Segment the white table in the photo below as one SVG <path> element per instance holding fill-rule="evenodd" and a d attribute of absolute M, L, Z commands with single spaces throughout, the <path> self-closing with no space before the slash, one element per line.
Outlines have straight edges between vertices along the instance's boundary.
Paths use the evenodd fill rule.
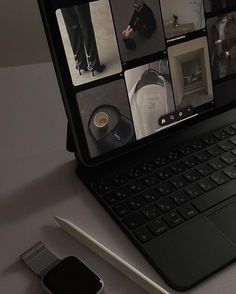
<path fill-rule="evenodd" d="M 57 215 L 68 219 L 80 227 L 140 270 L 146 273 L 171 293 L 176 293 L 167 286 L 120 229 L 80 181 L 75 174 L 76 163 L 73 156 L 65 150 L 66 124 L 66 118 L 52 63 L 0 69 L 0 133 L 1 137 L 0 146 L 0 294 L 38 294 L 43 293 L 38 278 L 33 274 L 19 261 L 18 256 L 25 250 L 41 239 L 59 258 L 74 255 L 80 258 L 95 270 L 105 281 L 105 294 L 124 294 L 129 293 L 144 294 L 145 292 L 103 260 L 83 246 L 75 241 L 60 229 L 53 220 L 52 216 Z M 190 294 L 211 294 L 215 293 L 232 294 L 236 292 L 236 265 L 232 265 L 192 290 Z"/>

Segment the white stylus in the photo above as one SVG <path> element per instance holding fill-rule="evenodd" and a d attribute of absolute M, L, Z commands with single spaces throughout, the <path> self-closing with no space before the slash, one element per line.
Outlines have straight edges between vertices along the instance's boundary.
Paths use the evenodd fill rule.
<path fill-rule="evenodd" d="M 70 235 L 90 249 L 121 272 L 128 277 L 134 282 L 144 289 L 149 293 L 156 294 L 161 293 L 170 294 L 142 273 L 136 269 L 128 263 L 122 259 L 110 250 L 101 244 L 86 233 L 70 222 L 60 217 L 54 216 L 55 219 L 62 229 L 63 229 Z"/>

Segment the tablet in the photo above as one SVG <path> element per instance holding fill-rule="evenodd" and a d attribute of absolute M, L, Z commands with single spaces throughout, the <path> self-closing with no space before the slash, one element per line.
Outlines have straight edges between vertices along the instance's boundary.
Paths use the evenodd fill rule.
<path fill-rule="evenodd" d="M 65 107 L 75 144 L 76 157 L 86 165 L 92 166 L 121 155 L 159 139 L 176 130 L 224 110 L 235 106 L 235 91 L 234 87 L 236 68 L 236 8 L 230 0 L 221 11 L 211 0 L 198 0 L 194 1 L 182 0 L 100 0 L 93 1 L 73 0 L 38 0 L 43 21 L 53 59 Z"/>

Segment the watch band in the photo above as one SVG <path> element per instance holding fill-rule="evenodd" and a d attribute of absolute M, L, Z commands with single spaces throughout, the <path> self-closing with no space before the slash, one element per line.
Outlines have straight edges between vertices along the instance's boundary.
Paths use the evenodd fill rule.
<path fill-rule="evenodd" d="M 36 274 L 41 277 L 45 275 L 48 271 L 57 265 L 61 260 L 48 250 L 44 243 L 40 241 L 21 255 L 20 254 L 20 259 Z"/>

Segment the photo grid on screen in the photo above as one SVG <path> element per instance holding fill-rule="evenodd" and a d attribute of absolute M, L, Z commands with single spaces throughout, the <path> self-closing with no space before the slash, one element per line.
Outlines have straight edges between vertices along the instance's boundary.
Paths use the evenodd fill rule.
<path fill-rule="evenodd" d="M 164 125 L 160 123 L 161 118 L 191 107 L 195 113 L 214 104 L 212 76 L 216 80 L 236 73 L 236 12 L 231 11 L 221 15 L 210 17 L 220 6 L 212 3 L 220 2 L 227 7 L 233 7 L 232 1 L 186 0 L 97 0 L 56 10 L 56 15 L 60 30 L 72 82 L 77 92 L 76 96 L 91 157 L 96 157 L 156 133 L 173 124 Z"/>

